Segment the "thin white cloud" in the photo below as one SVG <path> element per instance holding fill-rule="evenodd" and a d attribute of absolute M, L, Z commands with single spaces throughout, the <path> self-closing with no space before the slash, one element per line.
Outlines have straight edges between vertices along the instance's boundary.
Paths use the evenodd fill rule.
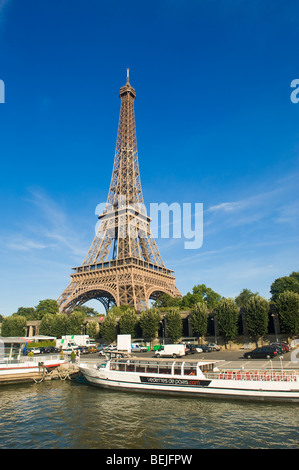
<path fill-rule="evenodd" d="M 39 242 L 20 236 L 17 235 L 7 240 L 5 244 L 7 249 L 15 251 L 22 251 L 41 250 L 48 248 L 48 245 L 43 243 Z"/>
<path fill-rule="evenodd" d="M 206 212 L 226 211 L 224 212 L 238 210 L 241 206 L 242 208 L 242 203 L 240 202 L 225 202 L 220 204 L 212 206 L 206 210 L 208 211 Z"/>
<path fill-rule="evenodd" d="M 234 228 L 238 226 L 249 225 L 253 225 L 259 223 L 268 223 L 268 225 L 287 223 L 293 225 L 298 224 L 299 200 L 297 186 L 297 179 L 298 175 L 293 174 L 273 183 L 274 189 L 256 194 L 243 199 L 237 200 L 230 202 L 228 201 L 213 205 L 204 211 L 204 236 L 225 228 Z"/>
<path fill-rule="evenodd" d="M 86 242 L 82 240 L 82 231 L 75 228 L 72 218 L 63 208 L 41 190 L 29 190 L 29 196 L 24 200 L 31 205 L 26 207 L 26 216 L 18 222 L 17 227 L 12 230 L 2 230 L 0 242 L 0 252 L 5 253 L 10 251 L 22 253 L 44 250 L 50 253 L 56 252 L 56 256 L 61 256 L 61 251 L 65 257 L 70 256 L 76 263 L 80 263 L 85 256 L 90 244 L 90 239 Z"/>
<path fill-rule="evenodd" d="M 54 246 L 58 249 L 67 249 L 69 253 L 81 262 L 81 258 L 85 256 L 88 248 L 88 244 L 83 246 L 80 243 L 79 235 L 80 231 L 74 229 L 72 218 L 63 210 L 62 206 L 58 204 L 41 190 L 30 190 L 31 198 L 28 200 L 39 209 L 39 218 L 41 217 L 44 223 L 38 222 L 31 224 L 31 230 L 37 235 L 42 238 L 42 241 L 47 243 L 51 242 L 49 246 L 53 247 Z M 53 240 L 55 243 L 53 246 Z"/>

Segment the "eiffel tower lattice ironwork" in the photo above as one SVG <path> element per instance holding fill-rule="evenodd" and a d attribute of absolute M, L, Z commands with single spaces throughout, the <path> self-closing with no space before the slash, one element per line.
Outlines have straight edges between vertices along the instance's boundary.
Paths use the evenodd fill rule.
<path fill-rule="evenodd" d="M 140 311 L 149 306 L 149 300 L 158 298 L 161 293 L 166 293 L 174 297 L 181 295 L 175 284 L 174 272 L 166 268 L 161 257 L 150 229 L 150 220 L 145 211 L 139 171 L 134 110 L 135 91 L 129 82 L 129 72 L 127 68 L 127 80 L 126 85 L 120 88 L 120 95 L 121 103 L 115 157 L 109 193 L 105 209 L 99 217 L 97 233 L 81 266 L 74 268 L 71 277 L 71 282 L 58 299 L 60 310 L 69 313 L 76 307 L 92 299 L 96 299 L 102 302 L 107 311 L 113 304 L 134 306 L 136 310 Z"/>

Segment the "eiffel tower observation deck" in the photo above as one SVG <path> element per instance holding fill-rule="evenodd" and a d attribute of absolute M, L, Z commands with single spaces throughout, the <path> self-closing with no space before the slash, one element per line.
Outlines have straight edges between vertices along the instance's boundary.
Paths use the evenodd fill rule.
<path fill-rule="evenodd" d="M 60 310 L 69 313 L 77 306 L 81 305 L 90 300 L 97 299 L 104 305 L 106 311 L 113 305 L 129 305 L 135 307 L 137 312 L 148 308 L 150 299 L 156 300 L 162 293 L 166 293 L 173 297 L 182 296 L 175 284 L 174 272 L 166 268 L 164 264 L 150 229 L 150 219 L 147 215 L 144 204 L 139 170 L 134 109 L 136 93 L 129 81 L 129 69 L 127 69 L 127 80 L 125 86 L 121 87 L 119 95 L 121 103 L 115 157 L 110 187 L 104 211 L 99 216 L 98 228 L 94 239 L 82 265 L 74 268 L 71 277 L 71 282 L 58 299 Z"/>

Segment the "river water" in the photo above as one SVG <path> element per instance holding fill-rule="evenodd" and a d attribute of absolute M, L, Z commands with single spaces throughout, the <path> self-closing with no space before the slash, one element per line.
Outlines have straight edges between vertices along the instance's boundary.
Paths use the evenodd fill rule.
<path fill-rule="evenodd" d="M 294 449 L 299 447 L 299 436 L 298 432 L 299 416 L 298 406 L 294 404 L 255 403 L 189 398 L 181 398 L 102 390 L 88 385 L 67 381 L 55 380 L 38 384 L 8 385 L 0 387 L 0 448 L 7 449 L 172 449 Z"/>

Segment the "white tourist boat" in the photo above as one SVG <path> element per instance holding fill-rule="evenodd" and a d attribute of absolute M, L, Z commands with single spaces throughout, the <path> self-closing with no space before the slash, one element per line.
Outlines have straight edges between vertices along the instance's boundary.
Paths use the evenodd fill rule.
<path fill-rule="evenodd" d="M 0 385 L 5 384 L 19 382 L 36 381 L 41 379 L 50 371 L 64 363 L 65 361 L 59 358 L 59 355 L 47 356 L 39 356 L 29 357 L 23 355 L 24 346 L 29 341 L 25 338 L 15 337 L 0 337 Z"/>
<path fill-rule="evenodd" d="M 79 369 L 89 383 L 96 386 L 110 389 L 179 395 L 218 398 L 266 400 L 276 401 L 299 402 L 299 376 L 296 370 L 244 370 L 238 369 L 230 370 L 218 369 L 221 361 L 186 361 L 144 360 L 122 359 L 112 359 L 98 365 L 85 364 L 81 363 Z"/>

